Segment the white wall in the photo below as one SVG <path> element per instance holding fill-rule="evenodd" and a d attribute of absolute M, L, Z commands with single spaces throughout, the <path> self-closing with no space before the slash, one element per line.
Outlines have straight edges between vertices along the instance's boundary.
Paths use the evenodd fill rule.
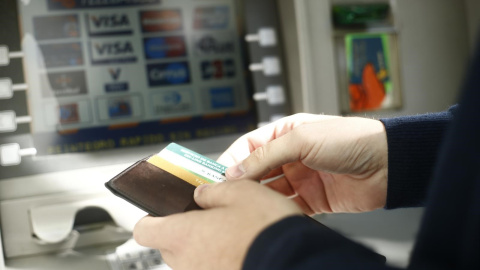
<path fill-rule="evenodd" d="M 478 0 L 465 0 L 465 4 L 469 34 L 470 45 L 473 51 L 474 48 L 475 50 L 476 43 L 480 42 L 480 1 Z"/>
<path fill-rule="evenodd" d="M 366 114 L 370 116 L 389 116 L 440 111 L 455 103 L 465 70 L 471 39 L 472 28 L 467 26 L 466 8 L 471 13 L 479 13 L 480 0 L 468 0 L 468 9 L 465 2 L 456 0 L 391 0 L 395 15 L 395 26 L 398 31 L 399 40 L 401 89 L 403 97 L 403 107 L 398 110 Z M 283 34 L 285 38 L 298 40 L 297 47 L 286 44 L 287 58 L 296 68 L 289 69 L 290 76 L 298 79 L 291 81 L 292 96 L 295 112 L 301 112 L 336 114 L 340 113 L 338 102 L 339 96 L 334 49 L 330 19 L 330 0 L 293 0 L 294 11 L 283 11 L 289 13 L 294 13 L 296 26 L 295 31 L 290 30 Z M 469 14 L 470 26 L 479 18 Z M 288 25 L 292 19 L 283 23 Z M 284 1 L 279 1 L 285 7 Z"/>

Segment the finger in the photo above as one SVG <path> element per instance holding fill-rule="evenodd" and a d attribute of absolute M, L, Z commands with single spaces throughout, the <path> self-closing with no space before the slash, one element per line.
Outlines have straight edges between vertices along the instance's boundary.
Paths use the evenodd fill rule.
<path fill-rule="evenodd" d="M 278 120 L 248 133 L 244 135 L 234 142 L 216 161 L 228 167 L 238 164 L 243 160 L 249 156 L 251 152 L 273 140 L 282 136 L 301 124 L 308 123 L 335 118 L 339 118 L 336 116 L 331 116 L 308 114 L 295 114 Z"/>
<path fill-rule="evenodd" d="M 232 181 L 215 184 L 208 184 L 197 187 L 194 194 L 195 200 L 199 206 L 205 209 L 215 208 L 216 207 L 229 206 L 238 203 L 240 203 L 248 199 L 248 195 L 255 191 L 260 185 L 259 183 L 249 180 L 244 180 L 240 181 Z"/>
<path fill-rule="evenodd" d="M 286 196 L 292 196 L 296 194 L 295 190 L 293 188 L 285 177 L 281 177 L 273 181 L 267 182 L 264 185 Z M 263 183 L 265 182 L 260 182 Z"/>
<path fill-rule="evenodd" d="M 229 167 L 237 164 L 249 156 L 251 152 L 275 138 L 276 130 L 277 126 L 272 123 L 269 124 L 248 133 L 242 136 L 233 143 L 216 161 L 221 164 Z"/>
<path fill-rule="evenodd" d="M 167 217 L 157 217 L 147 216 L 141 219 L 134 227 L 133 236 L 135 240 L 138 244 L 143 246 L 157 249 L 168 250 L 172 243 L 175 243 L 176 239 L 174 237 L 178 235 L 178 233 L 182 234 L 182 230 L 181 226 L 182 222 L 176 221 L 178 215 L 172 215 Z"/>
<path fill-rule="evenodd" d="M 233 180 L 236 179 L 260 179 L 271 171 L 283 165 L 300 159 L 302 148 L 302 139 L 298 136 L 297 132 L 292 131 L 262 146 L 257 148 L 244 160 L 240 163 L 232 167 L 229 167 L 226 172 L 227 179 Z"/>
<path fill-rule="evenodd" d="M 225 166 L 230 167 L 238 164 L 250 154 L 248 143 L 246 140 L 239 140 L 222 154 L 220 156 L 217 160 L 217 162 Z"/>
<path fill-rule="evenodd" d="M 265 134 L 271 134 L 271 131 L 266 130 L 264 133 L 260 133 L 254 132 L 248 134 L 244 136 L 239 139 L 226 150 L 217 160 L 217 162 L 225 166 L 230 167 L 238 164 L 250 155 L 250 153 L 259 147 L 265 144 L 269 141 L 272 140 L 271 135 L 265 138 Z M 257 136 L 257 134 L 261 134 L 263 136 Z"/>
<path fill-rule="evenodd" d="M 273 178 L 277 178 L 282 175 L 284 174 L 282 166 L 278 168 L 274 169 L 268 173 L 263 177 L 262 177 L 261 181 L 267 181 Z"/>
<path fill-rule="evenodd" d="M 311 209 L 305 201 L 301 196 L 297 196 L 290 199 L 293 201 L 298 205 L 305 214 L 310 216 L 315 214 L 315 211 Z"/>

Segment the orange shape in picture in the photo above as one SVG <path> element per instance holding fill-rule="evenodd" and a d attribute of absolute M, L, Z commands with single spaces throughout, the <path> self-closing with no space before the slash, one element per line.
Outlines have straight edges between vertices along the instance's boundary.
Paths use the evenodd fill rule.
<path fill-rule="evenodd" d="M 350 103 L 350 107 L 352 111 L 357 111 L 372 110 L 379 109 L 386 96 L 385 91 L 385 87 L 384 85 L 377 76 L 374 65 L 370 63 L 365 65 L 362 74 L 362 84 L 349 84 Z"/>

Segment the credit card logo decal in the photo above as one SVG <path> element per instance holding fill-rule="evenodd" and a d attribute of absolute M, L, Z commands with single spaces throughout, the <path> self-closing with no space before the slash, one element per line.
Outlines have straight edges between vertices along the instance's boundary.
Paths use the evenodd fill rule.
<path fill-rule="evenodd" d="M 169 37 L 165 37 L 145 38 L 144 43 L 145 55 L 146 59 L 159 59 L 175 57 L 179 57 L 186 56 L 187 53 L 185 41 L 184 37 L 176 36 Z"/>
<path fill-rule="evenodd" d="M 122 70 L 119 68 L 115 69 L 109 69 L 109 73 L 110 75 L 114 81 L 118 81 L 119 78 Z"/>
<path fill-rule="evenodd" d="M 162 0 L 48 0 L 47 4 L 49 10 L 58 10 L 73 9 L 96 8 L 117 7 L 134 6 L 148 5 L 157 4 L 161 4 Z"/>
<path fill-rule="evenodd" d="M 122 73 L 122 69 L 120 68 L 111 68 L 107 70 L 113 82 L 107 83 L 105 85 L 105 92 L 109 93 L 116 92 L 124 92 L 129 90 L 129 82 L 121 81 L 119 81 Z"/>
<path fill-rule="evenodd" d="M 147 66 L 148 81 L 150 86 L 156 86 L 177 85 L 190 83 L 190 72 L 189 67 L 187 62 L 176 62 L 172 63 L 151 64 Z"/>
<path fill-rule="evenodd" d="M 193 93 L 189 90 L 181 90 L 179 91 L 171 91 L 159 93 L 152 96 L 153 110 L 155 114 L 163 114 L 184 113 L 192 111 L 194 106 L 193 101 Z"/>
<path fill-rule="evenodd" d="M 86 17 L 88 22 L 89 34 L 91 36 L 114 35 L 127 35 L 133 33 L 132 26 L 131 24 L 132 20 L 128 14 L 124 13 L 98 13 L 94 14 L 88 14 Z"/>
<path fill-rule="evenodd" d="M 232 87 L 216 87 L 210 89 L 210 99 L 211 105 L 213 109 L 218 109 L 233 108 L 235 105 L 234 88 Z"/>
<path fill-rule="evenodd" d="M 63 39 L 68 38 L 79 38 L 81 35 L 79 24 L 78 15 L 70 15 L 52 16 L 36 17 L 33 19 L 34 35 L 37 40 Z"/>
<path fill-rule="evenodd" d="M 79 66 L 84 64 L 82 48 L 82 44 L 78 42 L 73 43 L 65 43 L 51 44 L 39 45 L 40 53 L 40 66 L 48 68 L 62 67 L 73 66 Z"/>
<path fill-rule="evenodd" d="M 117 99 L 109 100 L 108 103 L 108 113 L 110 118 L 127 117 L 132 115 L 132 107 L 129 99 L 125 98 L 126 99 Z"/>
<path fill-rule="evenodd" d="M 236 74 L 234 61 L 231 58 L 226 60 L 204 61 L 201 64 L 202 78 L 205 80 L 217 79 L 228 78 L 234 78 Z"/>
<path fill-rule="evenodd" d="M 229 12 L 230 10 L 228 6 L 216 6 L 212 7 L 204 7 L 195 9 L 194 18 L 194 29 L 200 30 L 201 29 L 224 29 L 228 28 L 229 24 L 230 16 Z"/>
<path fill-rule="evenodd" d="M 234 37 L 232 33 L 223 33 L 214 35 L 210 34 L 197 36 L 195 43 L 195 53 L 200 56 L 206 56 L 224 54 L 233 54 L 235 51 L 235 42 Z"/>
<path fill-rule="evenodd" d="M 170 10 L 144 11 L 140 11 L 140 16 L 142 32 L 145 33 L 161 32 L 176 31 L 182 30 L 183 26 L 182 17 L 181 11 L 176 9 L 172 9 Z"/>
<path fill-rule="evenodd" d="M 130 40 L 126 39 L 120 40 L 96 40 L 90 42 L 90 51 L 92 55 L 92 63 L 97 64 L 120 63 L 129 63 L 137 61 L 136 51 L 133 45 Z"/>
<path fill-rule="evenodd" d="M 80 121 L 78 104 L 77 103 L 74 103 L 70 104 L 60 105 L 58 109 L 59 109 L 59 120 L 60 124 L 70 124 L 77 123 Z"/>
<path fill-rule="evenodd" d="M 71 72 L 63 72 L 49 73 L 41 75 L 42 87 L 42 95 L 45 97 L 50 97 L 54 96 L 58 97 L 65 96 L 69 96 L 87 94 L 86 76 L 84 71 L 73 71 Z"/>

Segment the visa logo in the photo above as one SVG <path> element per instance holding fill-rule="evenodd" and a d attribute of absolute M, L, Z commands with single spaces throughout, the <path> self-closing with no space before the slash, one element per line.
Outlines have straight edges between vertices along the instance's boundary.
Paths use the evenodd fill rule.
<path fill-rule="evenodd" d="M 118 15 L 120 14 L 111 14 L 113 15 L 108 15 L 92 16 L 91 19 L 94 25 L 98 28 L 103 28 L 101 27 L 109 28 L 113 27 L 126 26 L 130 25 L 130 22 L 128 16 L 124 14 Z"/>
<path fill-rule="evenodd" d="M 190 74 L 189 67 L 187 62 L 173 62 L 175 63 L 170 63 L 152 64 L 147 66 L 147 71 L 149 83 L 150 86 L 158 86 L 173 85 L 186 84 L 190 82 Z"/>
<path fill-rule="evenodd" d="M 90 49 L 92 56 L 92 63 L 96 64 L 113 63 L 125 63 L 134 62 L 138 59 L 135 53 L 137 51 L 132 43 L 128 40 L 112 40 L 108 41 L 97 42 L 93 41 L 89 44 L 91 45 Z"/>
<path fill-rule="evenodd" d="M 113 55 L 126 54 L 130 54 L 134 53 L 133 47 L 130 42 L 116 42 L 112 43 L 95 44 L 95 48 L 100 55 L 106 55 L 104 54 Z"/>
<path fill-rule="evenodd" d="M 115 35 L 122 35 L 132 34 L 133 32 L 131 25 L 131 19 L 129 15 L 124 13 L 118 14 L 120 13 L 102 14 L 98 13 L 93 15 L 86 15 L 89 23 L 89 32 L 90 36 Z"/>

